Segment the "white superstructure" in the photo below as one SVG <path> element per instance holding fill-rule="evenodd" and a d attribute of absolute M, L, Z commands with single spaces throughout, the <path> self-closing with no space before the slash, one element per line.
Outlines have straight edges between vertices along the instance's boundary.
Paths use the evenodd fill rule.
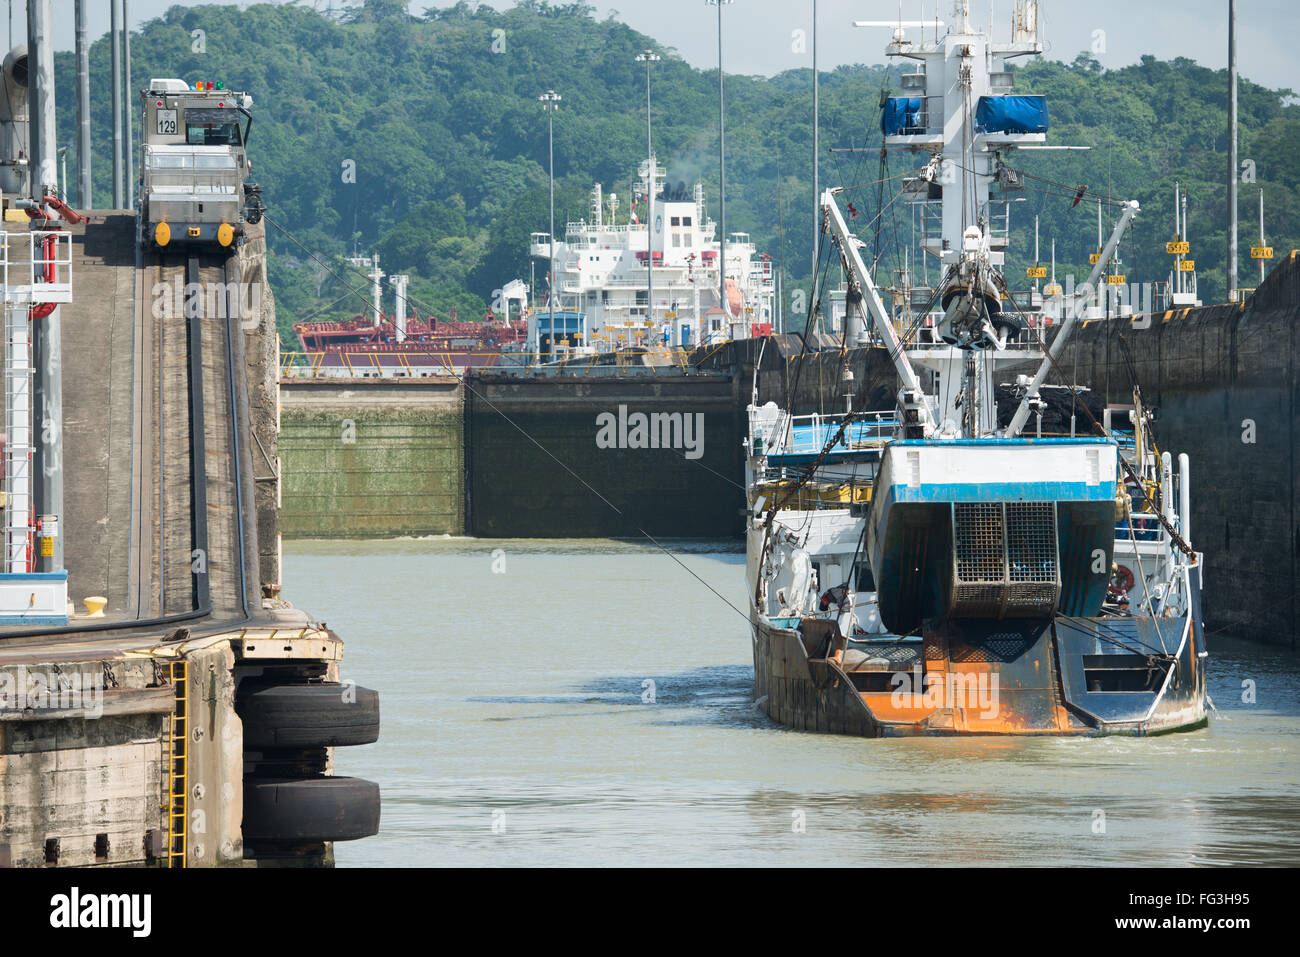
<path fill-rule="evenodd" d="M 653 179 L 655 191 L 654 223 L 639 223 L 635 207 L 620 223 L 617 194 L 605 194 L 600 183 L 591 190 L 591 218 L 568 223 L 564 238 L 554 243 L 557 299 L 553 326 L 548 305 L 536 304 L 530 326 L 530 350 L 549 353 L 552 341 L 601 352 L 629 346 L 694 346 L 766 334 L 775 330 L 776 280 L 771 257 L 760 256 L 747 233 L 731 233 L 726 244 L 727 303 L 720 305 L 719 246 L 716 223 L 707 215 L 703 185 L 664 187 L 664 172 L 656 163 L 653 176 L 649 173 L 650 161 L 640 164 L 638 194 L 644 198 Z M 551 236 L 541 231 L 531 236 L 531 252 L 547 269 L 551 254 Z M 653 259 L 653 304 L 649 299 L 649 263 Z"/>

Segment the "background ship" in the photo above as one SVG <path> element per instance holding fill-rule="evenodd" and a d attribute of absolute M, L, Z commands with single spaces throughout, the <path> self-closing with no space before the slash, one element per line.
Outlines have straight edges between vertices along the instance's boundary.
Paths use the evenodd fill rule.
<path fill-rule="evenodd" d="M 771 334 L 776 325 L 777 281 L 770 256 L 759 254 L 748 233 L 732 233 L 725 242 L 726 302 L 721 302 L 719 226 L 708 216 L 703 185 L 665 187 L 665 173 L 652 158 L 640 163 L 637 200 L 655 191 L 653 223 L 639 223 L 635 202 L 626 222 L 618 222 L 618 194 L 605 195 L 599 183 L 590 193 L 590 219 L 568 223 L 562 241 L 542 232 L 531 234 L 531 255 L 547 263 L 554 257 L 556 298 L 553 318 L 549 303 L 535 308 L 529 334 L 529 350 L 543 355 L 608 352 L 627 347 L 652 347 L 684 349 Z M 653 303 L 650 299 L 648 267 L 653 262 Z"/>
<path fill-rule="evenodd" d="M 315 373 L 357 374 L 370 376 L 417 375 L 525 362 L 524 347 L 528 334 L 527 288 L 520 282 L 509 283 L 501 292 L 502 317 L 489 311 L 481 322 L 458 322 L 454 306 L 449 321 L 430 316 L 407 315 L 407 275 L 388 276 L 395 289 L 395 309 L 392 315 L 382 313 L 384 277 L 377 254 L 370 257 L 367 276 L 372 281 L 371 316 L 359 316 L 340 322 L 301 322 L 293 325 L 302 352 L 285 354 L 282 364 L 286 372 L 304 367 Z M 354 265 L 368 262 L 354 259 Z"/>

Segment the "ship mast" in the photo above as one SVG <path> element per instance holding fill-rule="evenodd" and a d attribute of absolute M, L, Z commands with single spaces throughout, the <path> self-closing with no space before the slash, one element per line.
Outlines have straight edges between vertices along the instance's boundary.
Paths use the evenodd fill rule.
<path fill-rule="evenodd" d="M 898 405 L 905 421 L 909 411 L 926 424 L 925 436 L 980 438 L 999 433 L 993 380 L 996 363 L 1044 358 L 1014 300 L 1004 309 L 1008 288 L 1003 273 L 1009 239 L 1009 198 L 990 194 L 1008 152 L 1025 147 L 1037 149 L 1046 141 L 1047 111 L 1041 97 L 1010 96 L 1014 77 L 1003 65 L 1012 58 L 1042 53 L 1037 0 L 1017 0 L 1009 43 L 997 42 L 971 24 L 969 0 L 956 0 L 954 26 L 928 43 L 922 23 L 859 20 L 855 25 L 895 28 L 886 54 L 916 62 L 915 72 L 902 75 L 904 95 L 885 100 L 884 145 L 930 158 L 918 175 L 903 182 L 904 200 L 920 212 L 922 252 L 940 265 L 938 342 L 927 341 L 912 330 L 896 329 L 882 308 L 853 238 L 834 204 L 834 190 L 822 193 L 828 227 L 851 276 L 850 292 L 865 305 L 880 341 L 890 351 L 903 386 Z M 1126 203 L 1115 232 L 1100 252 L 1089 283 L 1095 287 L 1137 208 Z M 1039 373 L 1008 436 L 1017 435 L 1046 373 Z M 917 399 L 920 369 L 934 374 L 935 394 Z M 922 26 L 919 43 L 907 38 L 907 27 Z M 1072 324 L 1067 321 L 1054 343 L 1062 347 Z M 846 321 L 852 336 L 858 316 L 850 308 Z"/>

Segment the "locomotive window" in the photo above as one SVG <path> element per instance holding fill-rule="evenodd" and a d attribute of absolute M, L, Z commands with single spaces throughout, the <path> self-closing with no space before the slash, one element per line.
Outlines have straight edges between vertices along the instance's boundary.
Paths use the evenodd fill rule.
<path fill-rule="evenodd" d="M 192 108 L 185 111 L 186 141 L 188 145 L 223 145 L 238 146 L 243 144 L 238 121 L 238 113 L 234 110 L 224 109 Z"/>
<path fill-rule="evenodd" d="M 197 124 L 187 121 L 187 145 L 226 145 L 237 146 L 241 144 L 240 132 L 238 125 L 234 123 L 222 124 Z"/>

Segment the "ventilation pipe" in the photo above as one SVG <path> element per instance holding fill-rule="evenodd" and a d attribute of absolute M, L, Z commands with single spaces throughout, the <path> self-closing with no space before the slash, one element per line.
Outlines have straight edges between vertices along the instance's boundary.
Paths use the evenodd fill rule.
<path fill-rule="evenodd" d="M 19 44 L 4 57 L 2 69 L 3 93 L 0 97 L 0 190 L 7 194 L 28 195 L 30 191 L 27 146 L 29 139 L 28 74 L 29 67 L 26 44 Z"/>

